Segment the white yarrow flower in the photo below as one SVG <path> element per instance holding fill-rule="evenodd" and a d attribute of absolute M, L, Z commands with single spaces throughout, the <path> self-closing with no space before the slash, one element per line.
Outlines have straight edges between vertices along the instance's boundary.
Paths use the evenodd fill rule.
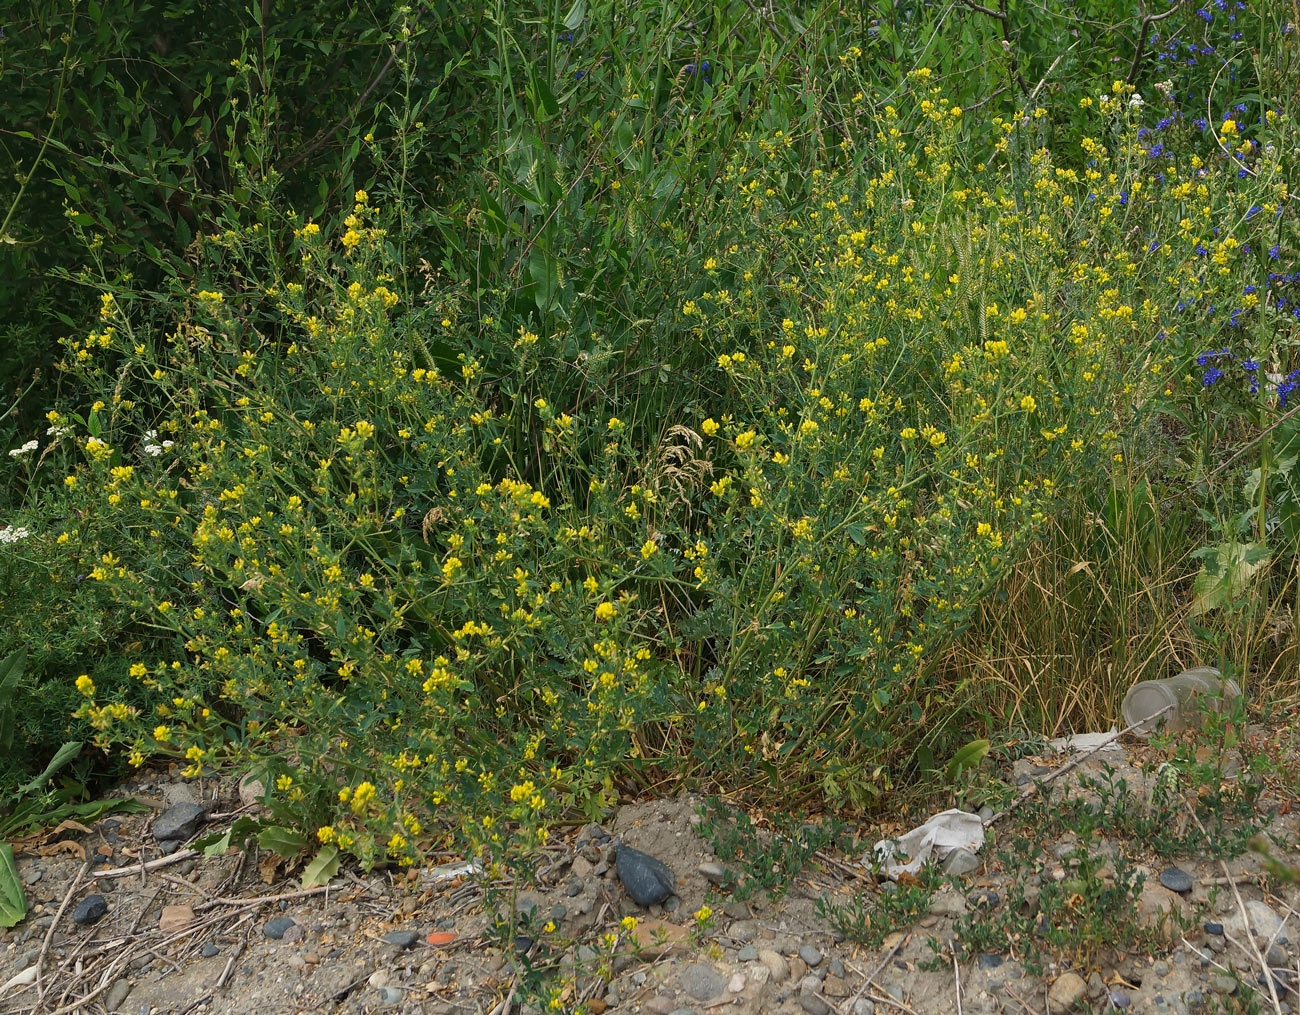
<path fill-rule="evenodd" d="M 24 527 L 16 527 L 8 525 L 0 530 L 0 543 L 9 544 L 17 542 L 30 536 L 30 531 Z"/>
<path fill-rule="evenodd" d="M 1134 95 L 1130 98 L 1129 103 L 1130 108 L 1140 108 L 1144 105 L 1144 101 L 1140 93 L 1134 93 Z"/>
<path fill-rule="evenodd" d="M 19 448 L 13 449 L 8 452 L 10 457 L 17 458 L 35 451 L 39 447 L 38 440 L 32 439 Z"/>
<path fill-rule="evenodd" d="M 158 435 L 156 430 L 151 430 L 146 432 L 145 436 L 146 442 L 143 447 L 144 452 L 150 456 L 157 457 L 161 455 L 164 450 L 174 446 L 174 442 L 170 440 L 165 440 L 159 443 L 157 439 Z"/>

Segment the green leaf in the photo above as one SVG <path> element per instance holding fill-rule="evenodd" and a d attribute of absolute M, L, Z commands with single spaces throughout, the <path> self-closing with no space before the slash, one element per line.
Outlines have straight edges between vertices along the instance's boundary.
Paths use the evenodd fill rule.
<path fill-rule="evenodd" d="M 563 26 L 571 31 L 577 30 L 586 16 L 586 0 L 574 0 L 570 9 L 563 19 Z"/>
<path fill-rule="evenodd" d="M 222 856 L 236 840 L 242 845 L 245 839 L 261 829 L 261 823 L 247 816 L 238 818 L 224 833 L 215 833 L 204 837 L 194 842 L 192 848 L 201 850 L 206 857 Z"/>
<path fill-rule="evenodd" d="M 1226 542 L 1213 547 L 1205 547 L 1192 554 L 1205 562 L 1193 583 L 1193 599 L 1190 612 L 1194 616 L 1231 604 L 1237 601 L 1269 559 L 1269 551 L 1266 545 L 1252 543 Z"/>
<path fill-rule="evenodd" d="M 259 846 L 272 851 L 285 858 L 292 858 L 304 850 L 308 844 L 308 840 L 303 832 L 283 826 L 269 826 L 262 829 L 258 836 Z"/>
<path fill-rule="evenodd" d="M 18 683 L 25 669 L 26 651 L 25 647 L 17 650 L 0 661 L 0 755 L 8 755 L 13 741 L 15 714 L 14 697 Z"/>
<path fill-rule="evenodd" d="M 987 739 L 979 739 L 971 742 L 960 748 L 948 763 L 945 769 L 945 776 L 948 782 L 955 782 L 964 770 L 976 768 L 989 753 L 991 745 Z"/>
<path fill-rule="evenodd" d="M 18 793 L 23 794 L 35 792 L 42 788 L 45 784 L 54 774 L 73 760 L 80 752 L 83 745 L 81 741 L 64 742 L 41 774 L 26 784 L 19 788 Z"/>
<path fill-rule="evenodd" d="M 302 885 L 305 890 L 327 884 L 335 875 L 339 869 L 340 857 L 338 848 L 333 845 L 325 845 L 306 868 L 302 876 Z"/>
<path fill-rule="evenodd" d="M 7 844 L 0 844 L 0 927 L 8 928 L 14 926 L 23 920 L 27 913 L 27 903 L 16 868 L 12 847 Z"/>
<path fill-rule="evenodd" d="M 559 113 L 559 107 L 553 92 L 542 77 L 538 76 L 535 80 L 535 94 L 538 104 L 546 119 L 555 118 Z"/>

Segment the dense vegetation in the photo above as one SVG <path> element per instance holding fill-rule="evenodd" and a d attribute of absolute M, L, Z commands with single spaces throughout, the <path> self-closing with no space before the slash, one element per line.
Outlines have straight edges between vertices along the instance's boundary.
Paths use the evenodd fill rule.
<path fill-rule="evenodd" d="M 331 850 L 408 862 L 443 838 L 534 841 L 562 813 L 599 810 L 619 789 L 709 784 L 804 804 L 870 809 L 980 736 L 997 742 L 1111 721 L 1129 683 L 1202 661 L 1228 668 L 1261 703 L 1294 692 L 1297 508 L 1296 342 L 1294 8 L 1267 0 L 1131 8 L 1127 3 L 808 5 L 784 13 L 745 3 L 497 3 L 477 10 L 439 3 L 287 13 L 271 7 L 41 3 L 0 42 L 9 106 L 4 315 L 6 476 L 0 491 L 0 655 L 25 648 L 26 666 L 0 705 L 18 732 L 3 770 L 22 781 L 70 737 L 97 743 L 82 765 L 174 757 L 191 773 L 233 762 L 263 771 L 278 821 Z"/>

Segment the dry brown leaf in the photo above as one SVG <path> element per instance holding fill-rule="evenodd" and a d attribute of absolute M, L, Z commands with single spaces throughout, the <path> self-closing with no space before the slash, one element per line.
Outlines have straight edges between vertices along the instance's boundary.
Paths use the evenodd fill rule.
<path fill-rule="evenodd" d="M 264 854 L 259 860 L 258 865 L 260 876 L 264 883 L 270 884 L 276 879 L 278 867 L 284 862 L 283 858 L 273 853 Z"/>
<path fill-rule="evenodd" d="M 72 840 L 61 840 L 57 842 L 36 847 L 34 852 L 43 857 L 48 857 L 63 853 L 73 854 L 84 861 L 86 857 L 86 851 L 84 846 Z"/>

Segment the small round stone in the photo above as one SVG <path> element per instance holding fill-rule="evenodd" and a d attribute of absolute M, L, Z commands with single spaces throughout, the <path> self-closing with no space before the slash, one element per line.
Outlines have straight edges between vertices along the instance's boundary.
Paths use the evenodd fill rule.
<path fill-rule="evenodd" d="M 1161 884 L 1168 890 L 1179 893 L 1191 892 L 1193 885 L 1193 880 L 1187 872 L 1176 866 L 1170 866 L 1161 871 L 1159 878 Z"/>
<path fill-rule="evenodd" d="M 1222 923 L 1213 921 L 1206 921 L 1203 926 L 1205 933 L 1209 935 L 1220 936 L 1224 935 L 1224 928 Z"/>
<path fill-rule="evenodd" d="M 220 953 L 220 948 L 215 944 L 210 942 L 205 944 L 200 953 L 202 958 L 210 958 L 215 956 Z"/>
<path fill-rule="evenodd" d="M 101 894 L 92 894 L 83 899 L 75 908 L 73 914 L 73 922 L 79 925 L 91 925 L 95 923 L 105 915 L 108 909 L 107 902 Z"/>
<path fill-rule="evenodd" d="M 1117 989 L 1112 989 L 1109 994 L 1109 1000 L 1113 1007 L 1123 1010 L 1128 1008 L 1131 1003 L 1131 998 L 1125 991 Z"/>
<path fill-rule="evenodd" d="M 264 933 L 266 937 L 276 940 L 282 939 L 287 931 L 296 924 L 292 918 L 286 917 L 277 917 L 267 922 L 264 928 Z"/>
<path fill-rule="evenodd" d="M 799 948 L 798 953 L 801 959 L 811 968 L 817 967 L 822 962 L 822 955 L 818 949 L 810 945 L 805 944 Z"/>
<path fill-rule="evenodd" d="M 751 944 L 747 944 L 738 951 L 737 957 L 740 962 L 748 962 L 757 961 L 758 957 L 758 951 L 756 947 Z"/>

